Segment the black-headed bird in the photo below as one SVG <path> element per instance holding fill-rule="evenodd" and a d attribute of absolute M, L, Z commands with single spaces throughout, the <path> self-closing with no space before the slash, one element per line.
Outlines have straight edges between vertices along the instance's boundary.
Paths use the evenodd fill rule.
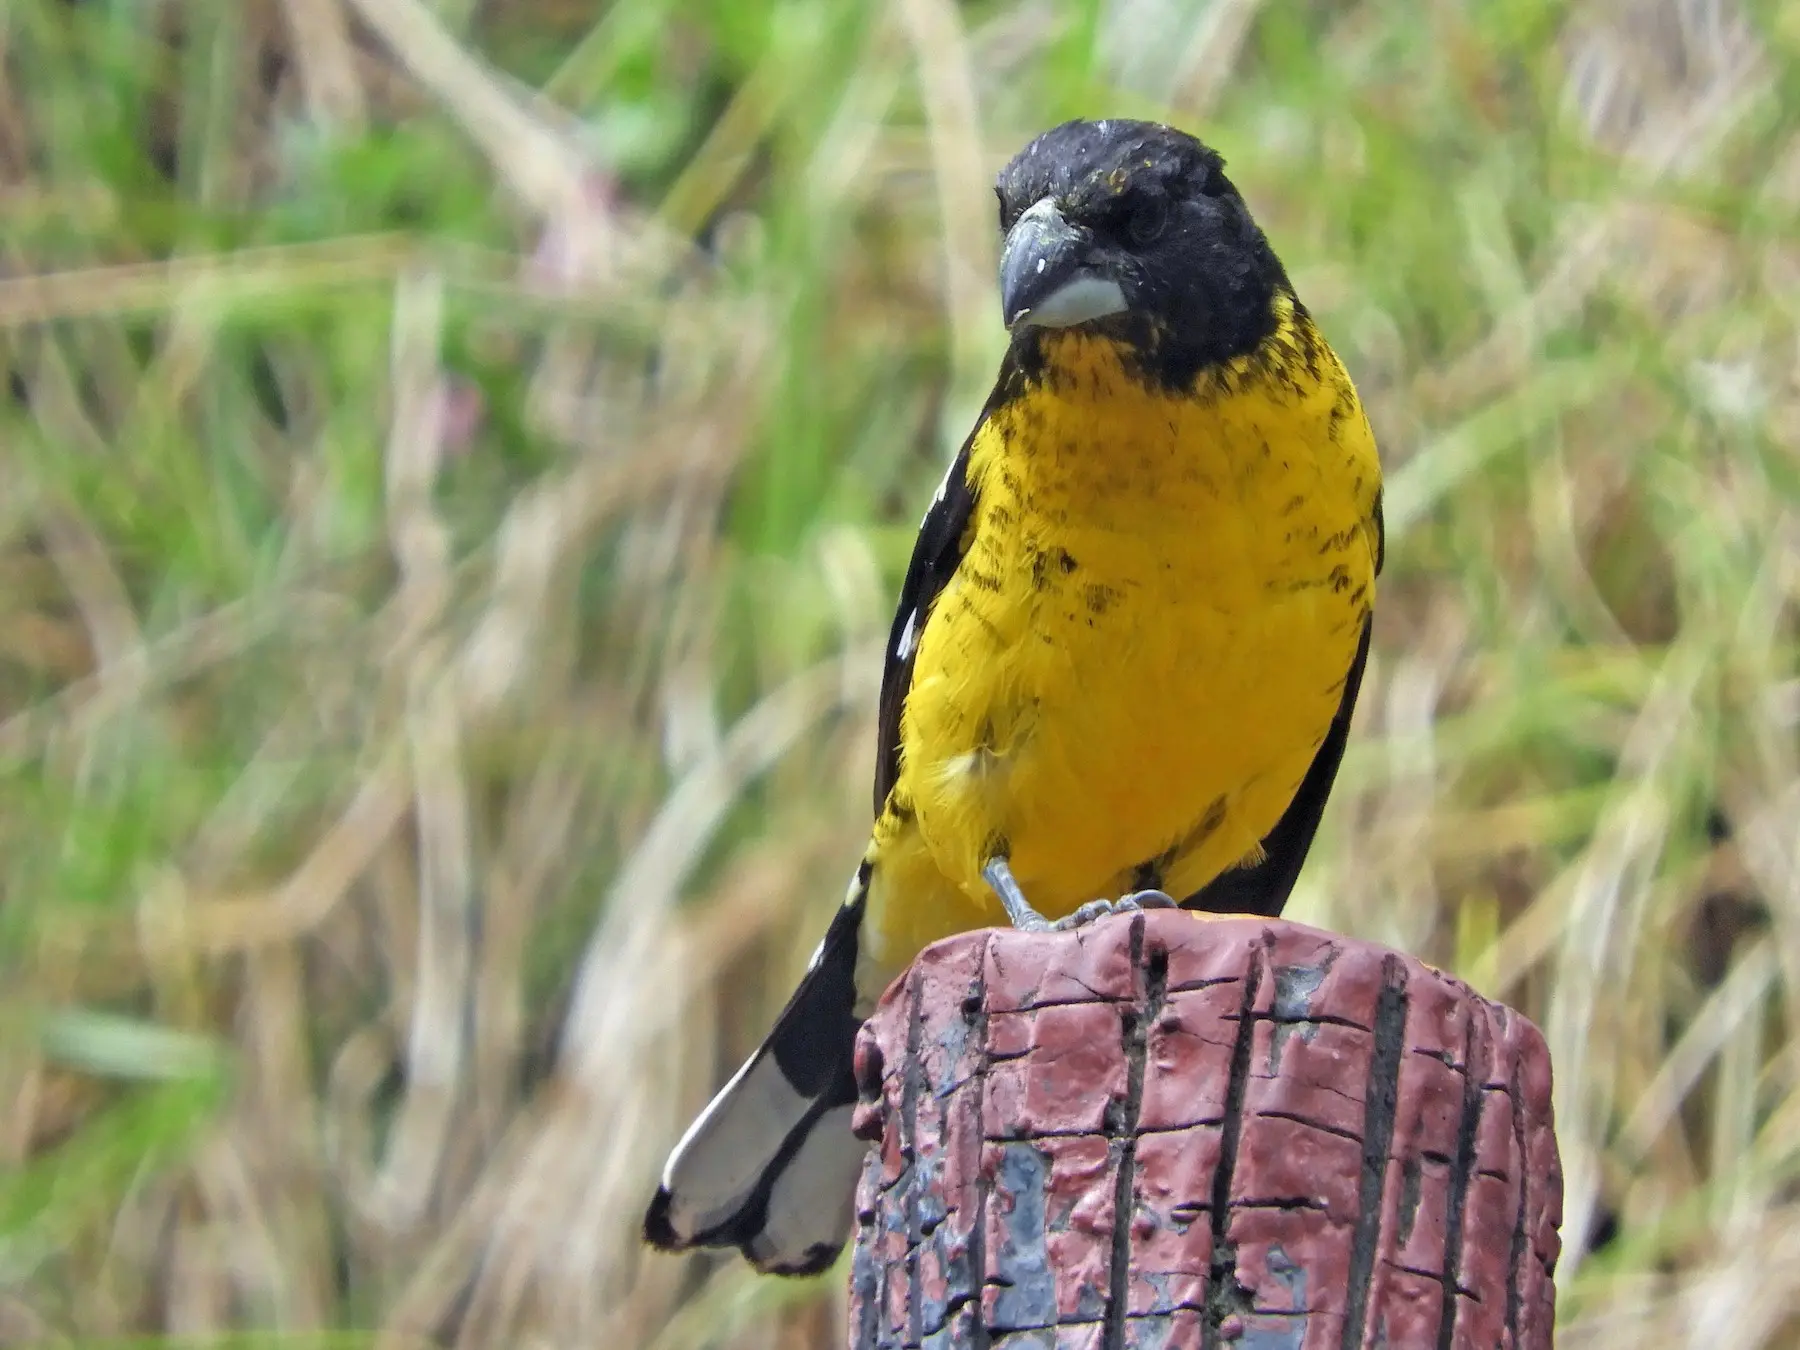
<path fill-rule="evenodd" d="M 926 512 L 900 595 L 880 694 L 873 832 L 843 905 L 769 1037 L 673 1149 L 644 1226 L 657 1247 L 736 1246 L 761 1270 L 798 1274 L 822 1270 L 846 1242 L 864 1145 L 852 1136 L 854 1034 L 884 988 L 932 940 L 987 925 L 1068 926 L 1110 911 L 1173 902 L 1208 911 L 1277 915 L 1293 887 L 1339 765 L 1364 665 L 1384 544 L 1378 451 L 1350 377 L 1298 299 L 1282 266 L 1211 149 L 1167 125 L 1113 120 L 1064 124 L 1037 137 L 999 174 L 1000 300 L 1011 339 L 991 395 Z"/>

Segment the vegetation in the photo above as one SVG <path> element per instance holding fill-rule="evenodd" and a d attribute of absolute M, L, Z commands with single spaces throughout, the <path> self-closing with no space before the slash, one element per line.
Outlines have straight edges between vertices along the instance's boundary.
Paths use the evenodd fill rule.
<path fill-rule="evenodd" d="M 1389 565 L 1355 743 L 1294 916 L 1416 950 L 1538 1019 L 1554 1049 L 1567 1186 L 1561 1346 L 1638 1347 L 1695 1326 L 1719 1346 L 1792 1345 L 1800 1324 L 1800 23 L 1792 6 L 1722 0 L 1355 0 L 1110 3 L 1093 0 L 611 0 L 14 0 L 0 8 L 0 473 L 0 1344 L 833 1346 L 841 1281 L 757 1281 L 740 1265 L 647 1257 L 634 1226 L 668 1142 L 777 1009 L 849 875 L 866 821 L 878 648 L 921 504 L 984 393 L 1003 339 L 993 302 L 992 170 L 1033 132 L 1070 114 L 1166 115 L 1217 144 L 1365 392 L 1388 462 Z"/>

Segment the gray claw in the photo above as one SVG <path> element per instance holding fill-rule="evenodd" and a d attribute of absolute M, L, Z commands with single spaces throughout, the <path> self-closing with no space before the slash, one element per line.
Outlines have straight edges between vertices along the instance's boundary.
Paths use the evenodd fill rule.
<path fill-rule="evenodd" d="M 1103 899 L 1097 899 L 1081 905 L 1077 909 L 1050 925 L 1053 931 L 1067 931 L 1084 926 L 1100 918 L 1108 916 L 1115 912 L 1114 902 Z"/>
<path fill-rule="evenodd" d="M 1114 900 L 1098 899 L 1085 903 L 1068 915 L 1048 926 L 1054 931 L 1066 931 L 1084 926 L 1098 919 L 1116 914 L 1153 909 L 1176 908 L 1177 904 L 1168 894 L 1157 890 L 1142 890 Z"/>
<path fill-rule="evenodd" d="M 1179 908 L 1178 902 L 1166 892 L 1154 889 L 1136 891 L 1123 897 L 1117 903 L 1119 910 L 1131 910 L 1170 909 Z"/>
<path fill-rule="evenodd" d="M 1004 857 L 994 857 L 983 866 L 983 877 L 1001 902 L 1013 926 L 1021 931 L 1038 932 L 1069 931 L 1114 914 L 1160 908 L 1174 908 L 1178 905 L 1166 892 L 1150 889 L 1137 891 L 1115 900 L 1098 899 L 1085 903 L 1063 918 L 1053 922 L 1043 917 L 1028 902 Z"/>

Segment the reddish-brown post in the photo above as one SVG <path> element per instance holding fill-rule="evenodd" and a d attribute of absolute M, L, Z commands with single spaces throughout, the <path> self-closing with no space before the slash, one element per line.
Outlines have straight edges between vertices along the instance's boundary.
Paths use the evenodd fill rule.
<path fill-rule="evenodd" d="M 1546 1045 L 1532 1023 L 1400 953 L 1291 923 L 1160 911 L 1109 918 L 1069 934 L 980 931 L 934 945 L 886 996 L 858 1043 L 859 1132 L 878 1142 L 860 1186 L 850 1330 L 852 1350 L 1377 1350 L 1550 1350 L 1561 1194 Z"/>

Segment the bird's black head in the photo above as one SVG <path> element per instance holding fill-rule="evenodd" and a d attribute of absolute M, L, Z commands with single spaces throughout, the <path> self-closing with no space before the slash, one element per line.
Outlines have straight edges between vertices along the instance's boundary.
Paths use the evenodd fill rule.
<path fill-rule="evenodd" d="M 1038 350 L 1046 331 L 1085 326 L 1132 345 L 1139 365 L 1166 384 L 1186 387 L 1200 370 L 1255 350 L 1277 325 L 1272 300 L 1289 287 L 1283 269 L 1226 174 L 1220 156 L 1191 136 L 1161 124 L 1119 120 L 1067 122 L 1038 136 L 1007 165 L 996 182 L 1004 241 L 1000 277 L 1004 320 L 1014 336 L 1015 351 L 1028 358 Z"/>

